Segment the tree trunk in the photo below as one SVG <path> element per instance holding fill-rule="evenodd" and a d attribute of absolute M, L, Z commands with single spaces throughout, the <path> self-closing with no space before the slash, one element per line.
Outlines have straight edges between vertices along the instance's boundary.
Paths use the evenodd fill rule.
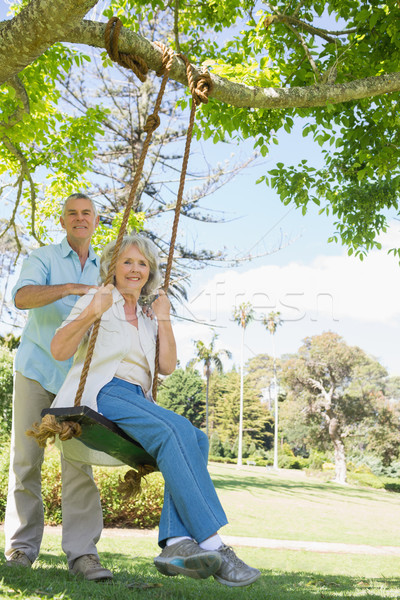
<path fill-rule="evenodd" d="M 206 434 L 209 439 L 209 386 L 210 372 L 207 368 L 206 377 Z"/>
<path fill-rule="evenodd" d="M 335 470 L 335 479 L 334 481 L 341 484 L 345 484 L 347 481 L 347 472 L 345 452 L 344 445 L 341 439 L 339 438 L 334 441 L 334 448 Z"/>
<path fill-rule="evenodd" d="M 345 484 L 347 481 L 347 470 L 346 463 L 345 450 L 343 442 L 341 438 L 340 426 L 337 418 L 334 417 L 329 419 L 329 434 L 333 443 L 334 447 L 335 473 L 335 477 L 334 481 L 341 484 Z"/>

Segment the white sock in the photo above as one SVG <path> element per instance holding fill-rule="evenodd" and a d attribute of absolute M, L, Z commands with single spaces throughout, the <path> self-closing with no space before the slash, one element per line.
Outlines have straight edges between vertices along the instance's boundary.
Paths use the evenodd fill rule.
<path fill-rule="evenodd" d="M 172 537 L 167 539 L 166 542 L 166 546 L 169 546 L 187 539 L 187 540 L 191 540 L 192 538 L 188 536 L 178 536 L 176 537 Z"/>
<path fill-rule="evenodd" d="M 219 535 L 220 534 L 216 534 L 200 543 L 199 545 L 202 549 L 211 551 L 216 550 L 218 550 L 223 544 L 223 543 Z"/>

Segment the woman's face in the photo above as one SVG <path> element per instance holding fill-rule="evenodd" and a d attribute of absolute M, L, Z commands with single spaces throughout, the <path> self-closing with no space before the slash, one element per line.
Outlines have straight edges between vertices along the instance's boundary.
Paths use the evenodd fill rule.
<path fill-rule="evenodd" d="M 145 256 L 141 253 L 137 246 L 131 245 L 126 248 L 119 256 L 116 263 L 115 280 L 115 284 L 118 290 L 123 294 L 133 294 L 138 298 L 142 290 L 149 278 L 150 272 L 150 266 L 148 261 Z"/>

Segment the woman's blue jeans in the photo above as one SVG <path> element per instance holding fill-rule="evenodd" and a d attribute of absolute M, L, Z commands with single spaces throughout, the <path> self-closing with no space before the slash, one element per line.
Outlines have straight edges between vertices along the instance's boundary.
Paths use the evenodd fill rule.
<path fill-rule="evenodd" d="M 105 417 L 118 424 L 121 429 L 140 443 L 149 454 L 154 457 L 165 481 L 164 502 L 159 527 L 159 545 L 164 548 L 167 538 L 178 536 L 190 536 L 199 543 L 208 538 L 228 522 L 207 469 L 208 451 L 208 440 L 206 435 L 194 426 L 184 417 L 151 402 L 145 398 L 140 387 L 118 378 L 114 378 L 103 387 L 97 397 L 98 409 Z"/>

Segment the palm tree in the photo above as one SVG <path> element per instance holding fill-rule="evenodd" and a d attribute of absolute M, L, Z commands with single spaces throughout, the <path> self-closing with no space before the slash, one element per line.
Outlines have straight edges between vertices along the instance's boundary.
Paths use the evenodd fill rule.
<path fill-rule="evenodd" d="M 241 367 L 240 390 L 240 406 L 239 429 L 238 454 L 237 467 L 242 466 L 242 456 L 243 434 L 243 385 L 244 377 L 243 373 L 244 369 L 244 340 L 245 330 L 248 324 L 254 319 L 255 315 L 254 311 L 250 302 L 243 302 L 238 307 L 234 307 L 233 314 L 233 319 L 238 325 L 242 327 L 241 356 Z"/>
<path fill-rule="evenodd" d="M 273 355 L 273 380 L 272 378 L 274 397 L 274 413 L 275 411 L 274 420 L 275 420 L 274 427 L 274 469 L 278 469 L 278 386 L 276 374 L 276 357 L 274 337 L 278 326 L 282 324 L 281 313 L 272 311 L 266 316 L 264 315 L 262 319 L 263 324 L 270 333 L 272 337 Z"/>
<path fill-rule="evenodd" d="M 214 331 L 210 345 L 208 347 L 200 340 L 195 341 L 196 351 L 196 357 L 189 361 L 187 367 L 194 367 L 195 364 L 199 362 L 203 363 L 204 369 L 204 374 L 206 378 L 206 430 L 207 438 L 209 435 L 209 404 L 208 400 L 209 396 L 209 382 L 212 371 L 212 367 L 213 365 L 220 374 L 223 370 L 221 356 L 225 356 L 230 359 L 232 356 L 231 352 L 225 349 L 215 350 L 215 342 L 219 335 Z"/>

